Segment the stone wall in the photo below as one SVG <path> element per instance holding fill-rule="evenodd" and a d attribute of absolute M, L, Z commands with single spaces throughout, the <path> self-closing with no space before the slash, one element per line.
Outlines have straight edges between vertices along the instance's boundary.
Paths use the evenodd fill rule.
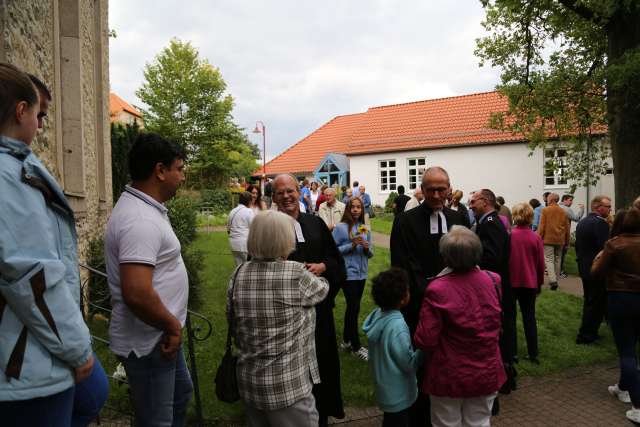
<path fill-rule="evenodd" d="M 112 206 L 109 110 L 108 41 L 108 0 L 0 0 L 0 61 L 6 61 L 41 78 L 50 88 L 53 96 L 45 126 L 32 145 L 34 151 L 59 181 L 76 213 L 79 237 L 80 257 L 84 259 L 89 240 L 102 234 Z"/>

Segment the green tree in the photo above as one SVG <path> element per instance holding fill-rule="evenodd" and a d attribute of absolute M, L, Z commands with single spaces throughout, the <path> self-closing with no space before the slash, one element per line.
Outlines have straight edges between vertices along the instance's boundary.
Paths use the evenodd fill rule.
<path fill-rule="evenodd" d="M 112 185 L 113 203 L 115 204 L 118 200 L 125 187 L 130 181 L 128 166 L 128 153 L 133 143 L 140 131 L 138 123 L 134 122 L 132 125 L 128 124 L 124 125 L 120 123 L 111 123 L 111 152 L 112 174 Z"/>
<path fill-rule="evenodd" d="M 619 206 L 627 206 L 640 192 L 640 175 L 636 172 L 640 159 L 640 31 L 640 2 L 636 0 L 480 0 L 487 14 L 483 25 L 490 35 L 478 40 L 476 53 L 481 59 L 481 66 L 486 62 L 502 68 L 501 83 L 497 89 L 509 99 L 509 112 L 493 115 L 493 126 L 523 133 L 531 142 L 531 148 L 548 143 L 549 138 L 572 141 L 570 178 L 582 184 L 593 183 L 606 167 L 608 147 L 590 136 L 601 133 L 606 126 L 613 160 L 616 202 Z"/>
<path fill-rule="evenodd" d="M 199 186 L 221 185 L 231 176 L 246 176 L 257 168 L 258 151 L 256 146 L 250 143 L 247 137 L 232 119 L 233 99 L 230 94 L 225 94 L 226 85 L 218 68 L 213 67 L 207 60 L 200 59 L 198 51 L 188 42 L 173 39 L 155 58 L 153 62 L 146 65 L 144 72 L 145 82 L 136 94 L 149 108 L 143 111 L 146 129 L 175 140 L 185 147 L 189 156 L 188 173 L 192 184 Z"/>

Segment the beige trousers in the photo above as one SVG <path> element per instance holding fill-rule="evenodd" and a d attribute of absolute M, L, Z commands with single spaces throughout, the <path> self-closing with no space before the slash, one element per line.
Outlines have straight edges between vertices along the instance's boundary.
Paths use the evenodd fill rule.
<path fill-rule="evenodd" d="M 558 276 L 560 272 L 561 257 L 562 251 L 562 245 L 546 245 L 545 243 L 544 247 L 545 265 L 548 275 L 549 283 L 558 283 Z"/>
<path fill-rule="evenodd" d="M 431 422 L 433 427 L 490 427 L 491 409 L 497 393 L 471 398 L 452 398 L 446 397 L 430 396 L 430 403 Z"/>

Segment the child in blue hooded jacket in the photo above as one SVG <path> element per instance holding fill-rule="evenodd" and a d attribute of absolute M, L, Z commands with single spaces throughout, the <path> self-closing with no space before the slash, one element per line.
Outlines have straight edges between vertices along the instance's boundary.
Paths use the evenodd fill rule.
<path fill-rule="evenodd" d="M 379 307 L 369 314 L 363 325 L 363 330 L 367 334 L 369 346 L 369 366 L 375 385 L 378 404 L 384 413 L 383 426 L 409 426 L 409 409 L 415 401 L 418 395 L 416 372 L 423 359 L 422 352 L 413 350 L 409 329 L 400 310 L 410 301 L 408 278 L 405 271 L 397 268 L 392 268 L 381 273 L 373 279 L 372 292 L 373 299 Z"/>

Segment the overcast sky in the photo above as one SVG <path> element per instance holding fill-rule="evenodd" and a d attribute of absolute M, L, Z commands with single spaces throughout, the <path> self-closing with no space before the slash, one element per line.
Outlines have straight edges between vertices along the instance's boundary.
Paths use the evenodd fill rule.
<path fill-rule="evenodd" d="M 257 120 L 263 121 L 267 130 L 267 161 L 336 116 L 366 111 L 369 107 L 459 95 L 493 90 L 499 79 L 498 70 L 487 67 L 480 68 L 474 55 L 475 39 L 484 35 L 481 24 L 484 14 L 478 0 L 327 0 L 321 1 L 299 0 L 246 1 L 242 0 L 135 0 L 109 0 L 109 26 L 118 36 L 110 39 L 110 89 L 133 104 L 142 105 L 135 92 L 143 82 L 143 69 L 174 37 L 191 42 L 208 61 L 219 69 L 235 102 L 234 120 L 262 150 L 262 135 L 251 133 Z"/>

